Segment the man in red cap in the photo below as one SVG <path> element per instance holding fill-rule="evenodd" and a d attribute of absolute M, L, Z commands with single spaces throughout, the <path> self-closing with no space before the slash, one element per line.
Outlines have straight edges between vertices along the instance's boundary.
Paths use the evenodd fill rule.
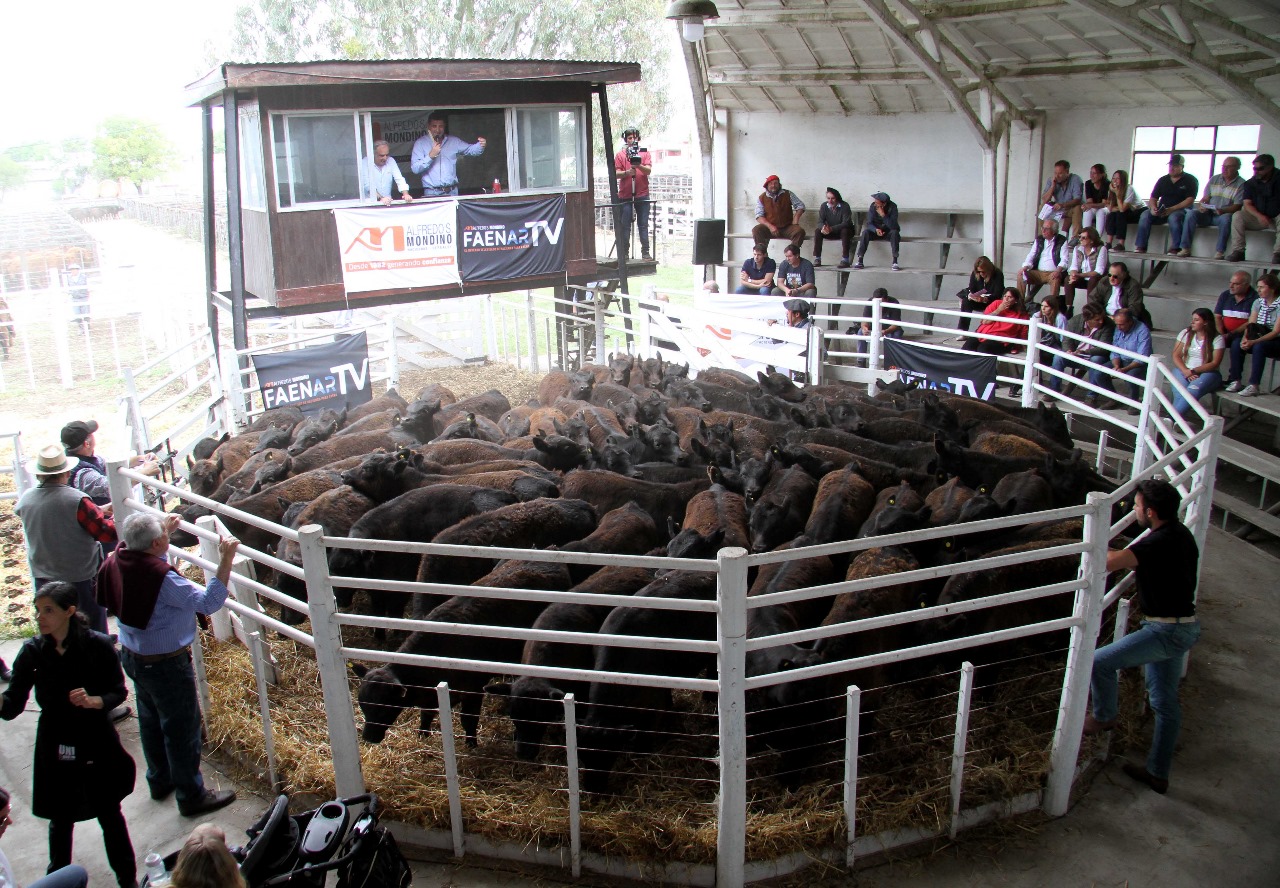
<path fill-rule="evenodd" d="M 805 204 L 792 192 L 782 188 L 778 175 L 770 175 L 764 182 L 764 191 L 757 199 L 755 215 L 757 224 L 752 228 L 754 242 L 766 248 L 770 239 L 789 239 L 799 253 L 807 232 L 799 224 L 806 209 Z"/>

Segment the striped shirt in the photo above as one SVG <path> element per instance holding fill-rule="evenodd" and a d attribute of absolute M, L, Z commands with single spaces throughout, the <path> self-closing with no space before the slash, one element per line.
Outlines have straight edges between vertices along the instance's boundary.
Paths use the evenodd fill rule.
<path fill-rule="evenodd" d="M 1223 176 L 1219 174 L 1211 177 L 1205 189 L 1206 198 L 1203 202 L 1216 209 L 1235 204 L 1242 204 L 1244 197 L 1244 178 L 1238 175 L 1232 183 L 1227 183 Z"/>
<path fill-rule="evenodd" d="M 196 630 L 196 613 L 213 614 L 223 606 L 230 590 L 214 576 L 207 587 L 203 587 L 172 571 L 167 574 L 162 582 L 155 606 L 145 630 L 139 630 L 118 622 L 117 629 L 122 646 L 136 654 L 154 655 L 174 652 L 192 643 Z"/>
<path fill-rule="evenodd" d="M 1260 298 L 1255 305 L 1256 317 L 1253 321 L 1269 330 L 1274 329 L 1276 325 L 1277 313 L 1280 312 L 1280 298 L 1273 299 L 1270 303 Z"/>

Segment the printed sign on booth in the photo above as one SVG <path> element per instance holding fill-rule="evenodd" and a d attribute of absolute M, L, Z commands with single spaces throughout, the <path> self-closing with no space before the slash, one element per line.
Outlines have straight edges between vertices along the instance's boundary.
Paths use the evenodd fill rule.
<path fill-rule="evenodd" d="M 291 406 L 297 407 L 305 414 L 314 414 L 327 407 L 338 411 L 371 401 L 372 395 L 368 353 L 367 334 L 361 332 L 338 338 L 335 342 L 280 353 L 251 355 L 259 383 L 259 388 L 266 409 Z"/>
<path fill-rule="evenodd" d="M 513 201 L 465 201 L 458 206 L 458 226 L 461 233 L 460 254 L 462 278 L 466 281 L 488 281 L 559 273 L 565 270 L 565 198 L 562 194 L 547 198 Z"/>
<path fill-rule="evenodd" d="M 418 288 L 460 283 L 457 255 L 457 201 L 446 200 L 415 203 L 411 206 L 389 210 L 380 208 L 334 209 L 345 286 L 348 293 L 407 288 Z"/>
<path fill-rule="evenodd" d="M 997 383 L 996 357 L 990 355 L 963 353 L 930 349 L 908 341 L 887 338 L 881 341 L 885 357 L 884 362 L 886 369 L 896 369 L 902 382 L 917 380 L 921 388 L 936 389 L 988 401 L 994 395 Z"/>

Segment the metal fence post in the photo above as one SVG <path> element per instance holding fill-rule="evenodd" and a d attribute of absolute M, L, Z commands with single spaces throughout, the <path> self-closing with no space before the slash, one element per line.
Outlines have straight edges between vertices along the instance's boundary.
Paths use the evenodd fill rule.
<path fill-rule="evenodd" d="M 746 711 L 745 702 L 747 609 L 747 551 L 739 547 L 727 547 L 719 551 L 717 575 L 719 671 L 718 709 L 720 768 L 716 885 L 726 887 L 743 885 L 745 862 L 746 819 Z"/>
<path fill-rule="evenodd" d="M 1111 497 L 1098 493 L 1089 493 L 1087 502 L 1088 510 L 1084 516 L 1082 539 L 1092 547 L 1082 554 L 1079 576 L 1083 582 L 1076 594 L 1073 616 L 1081 622 L 1070 630 L 1070 639 L 1057 724 L 1052 743 L 1049 774 L 1042 809 L 1051 816 L 1063 816 L 1067 811 L 1081 741 L 1086 703 L 1088 699 L 1092 664 L 1101 618 L 1101 603 L 1106 593 L 1106 562 L 1110 524 Z"/>
<path fill-rule="evenodd" d="M 1023 375 L 1021 405 L 1026 408 L 1033 407 L 1038 400 L 1038 396 L 1034 393 L 1035 372 L 1039 362 L 1041 327 L 1038 312 L 1032 315 L 1028 329 L 1028 344 Z"/>
<path fill-rule="evenodd" d="M 387 342 L 386 346 L 388 377 L 388 388 L 394 388 L 398 391 L 400 382 L 397 337 L 397 317 L 393 314 L 388 316 L 386 323 Z"/>
<path fill-rule="evenodd" d="M 967 746 L 967 737 L 974 682 L 975 666 L 966 660 L 962 665 L 960 686 L 958 695 L 956 723 L 953 744 L 951 787 L 951 818 L 948 836 L 954 840 L 958 831 L 962 798 L 964 769 Z"/>
<path fill-rule="evenodd" d="M 308 605 L 334 766 L 335 785 L 338 796 L 358 795 L 364 792 L 358 736 L 355 725 L 355 716 L 347 676 L 346 662 L 341 653 L 341 628 L 336 618 L 336 603 L 330 578 L 321 526 L 311 524 L 299 529 L 299 541 L 308 595 Z"/>
<path fill-rule="evenodd" d="M 852 869 L 855 861 L 857 790 L 861 703 L 861 689 L 855 685 L 847 687 L 846 698 L 846 725 L 844 786 L 843 803 L 847 824 L 847 836 L 845 861 L 847 869 Z"/>
<path fill-rule="evenodd" d="M 1135 438 L 1134 459 L 1131 477 L 1138 478 L 1151 462 L 1150 448 L 1147 442 L 1147 435 L 1150 425 L 1150 412 L 1159 407 L 1153 393 L 1160 382 L 1162 356 L 1153 355 L 1148 359 L 1147 370 L 1141 399 L 1142 404 L 1138 418 Z"/>
<path fill-rule="evenodd" d="M 538 365 L 538 353 L 534 295 L 532 290 L 526 290 L 526 320 L 528 331 L 529 370 L 537 373 Z"/>
<path fill-rule="evenodd" d="M 605 337 L 606 332 L 605 327 L 607 313 L 604 304 L 604 298 L 601 292 L 596 291 L 595 297 L 592 301 L 594 324 L 594 338 L 595 342 L 594 363 L 604 365 L 606 352 Z M 580 363 L 586 364 L 585 356 Z"/>
<path fill-rule="evenodd" d="M 824 361 L 825 332 L 818 324 L 811 324 L 807 329 L 806 372 L 807 384 L 813 385 L 822 383 L 822 373 Z"/>

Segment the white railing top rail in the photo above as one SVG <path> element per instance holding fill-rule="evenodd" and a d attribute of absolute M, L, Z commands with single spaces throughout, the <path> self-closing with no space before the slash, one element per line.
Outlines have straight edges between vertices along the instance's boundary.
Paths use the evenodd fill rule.
<path fill-rule="evenodd" d="M 297 531 L 208 498 L 145 475 L 121 465 L 117 470 L 119 474 L 134 482 L 153 488 L 174 497 L 209 508 L 211 512 L 230 517 L 249 525 L 278 535 L 294 542 L 298 541 Z"/>

